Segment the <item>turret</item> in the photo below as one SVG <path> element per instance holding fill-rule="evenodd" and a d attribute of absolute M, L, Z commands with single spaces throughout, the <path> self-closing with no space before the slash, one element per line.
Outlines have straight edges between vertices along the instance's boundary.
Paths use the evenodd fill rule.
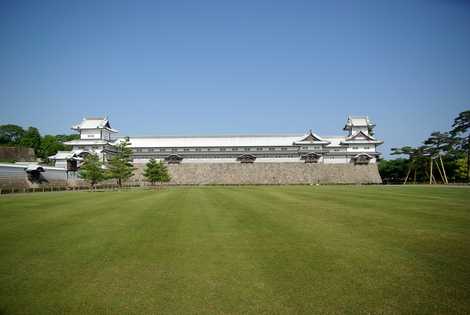
<path fill-rule="evenodd" d="M 80 140 L 100 140 L 111 141 L 111 133 L 115 133 L 119 132 L 111 127 L 107 118 L 96 118 L 92 117 L 90 118 L 83 118 L 81 123 L 72 127 L 72 130 L 77 130 L 80 134 Z"/>
<path fill-rule="evenodd" d="M 348 119 L 343 130 L 348 131 L 348 136 L 350 136 L 355 134 L 361 131 L 367 135 L 373 135 L 373 129 L 376 125 L 372 123 L 367 116 L 348 116 Z"/>

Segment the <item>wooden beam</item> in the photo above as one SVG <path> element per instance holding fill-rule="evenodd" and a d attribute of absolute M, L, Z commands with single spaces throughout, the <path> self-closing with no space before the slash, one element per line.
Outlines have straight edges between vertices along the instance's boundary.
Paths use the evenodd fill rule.
<path fill-rule="evenodd" d="M 447 184 L 449 183 L 448 180 L 445 169 L 443 161 L 441 156 L 440 155 L 440 160 L 444 176 L 445 182 Z"/>
<path fill-rule="evenodd" d="M 431 156 L 430 161 L 430 169 L 429 180 L 429 184 L 432 184 L 433 174 L 433 161 Z"/>
<path fill-rule="evenodd" d="M 434 161 L 432 162 L 436 164 L 436 168 L 437 168 L 441 178 L 444 184 L 445 182 L 442 172 L 438 163 L 436 160 L 432 160 Z"/>
<path fill-rule="evenodd" d="M 410 166 L 406 176 L 405 180 L 403 184 L 405 185 L 407 182 L 409 176 L 411 172 L 412 166 L 412 164 L 410 164 Z"/>

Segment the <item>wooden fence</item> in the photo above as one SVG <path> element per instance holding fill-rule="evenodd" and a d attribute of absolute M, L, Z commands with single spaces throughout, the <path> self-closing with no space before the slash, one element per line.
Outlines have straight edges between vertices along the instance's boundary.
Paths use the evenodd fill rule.
<path fill-rule="evenodd" d="M 89 185 L 72 186 L 58 185 L 49 185 L 45 186 L 28 188 L 6 187 L 0 187 L 0 195 L 4 194 L 21 193 L 51 192 L 68 191 L 93 191 L 116 190 L 127 189 L 147 187 L 147 188 L 154 187 L 158 187 L 162 185 L 154 186 L 147 182 L 139 182 L 137 183 L 125 183 L 120 187 L 116 184 L 98 184 L 93 188 Z"/>

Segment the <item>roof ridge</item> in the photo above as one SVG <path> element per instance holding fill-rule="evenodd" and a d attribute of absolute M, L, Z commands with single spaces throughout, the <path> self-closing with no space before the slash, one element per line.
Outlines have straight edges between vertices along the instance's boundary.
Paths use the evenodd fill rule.
<path fill-rule="evenodd" d="M 105 117 L 84 117 L 84 120 L 107 120 L 107 118 Z"/>
<path fill-rule="evenodd" d="M 208 135 L 159 135 L 137 136 L 129 136 L 129 138 L 139 139 L 158 138 L 227 138 L 238 137 L 242 138 L 257 137 L 300 137 L 305 136 L 305 134 L 295 133 L 290 134 L 230 134 Z M 124 136 L 119 138 L 125 138 Z"/>

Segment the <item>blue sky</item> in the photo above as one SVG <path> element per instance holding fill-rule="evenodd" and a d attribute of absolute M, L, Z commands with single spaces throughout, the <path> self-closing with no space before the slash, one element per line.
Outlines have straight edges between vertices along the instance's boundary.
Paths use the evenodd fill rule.
<path fill-rule="evenodd" d="M 368 115 L 377 123 L 376 136 L 386 141 L 380 150 L 387 156 L 391 147 L 418 144 L 434 130 L 449 130 L 453 119 L 459 112 L 470 108 L 470 0 L 398 0 L 260 1 L 254 0 L 220 1 L 43 1 L 0 1 L 0 124 L 11 123 L 37 126 L 42 133 L 71 133 L 70 126 L 85 116 L 109 116 L 114 127 L 121 130 L 121 135 L 263 133 L 301 133 L 311 128 L 321 135 L 341 134 L 347 115 Z"/>

